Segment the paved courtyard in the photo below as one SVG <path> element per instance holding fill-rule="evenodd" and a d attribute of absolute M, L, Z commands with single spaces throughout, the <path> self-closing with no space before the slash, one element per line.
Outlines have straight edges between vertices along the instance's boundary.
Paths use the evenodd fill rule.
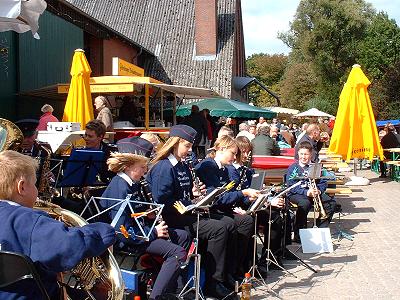
<path fill-rule="evenodd" d="M 272 271 L 267 281 L 270 291 L 264 287 L 258 287 L 253 293 L 252 299 L 325 299 L 400 299 L 400 262 L 399 258 L 400 246 L 400 225 L 398 212 L 400 211 L 400 183 L 378 178 L 378 175 L 370 171 L 358 171 L 358 174 L 371 180 L 371 186 L 353 187 L 353 194 L 346 196 L 336 196 L 337 201 L 342 205 L 344 215 L 340 222 L 343 229 L 354 236 L 354 241 L 344 239 L 340 240 L 334 239 L 334 252 L 321 254 L 303 254 L 301 249 L 296 253 L 314 268 L 319 271 L 315 274 L 296 261 L 284 261 L 284 266 L 296 275 L 296 278 L 281 271 Z M 332 232 L 336 231 L 337 213 L 330 227 Z M 291 249 L 296 250 L 299 246 L 291 245 Z"/>

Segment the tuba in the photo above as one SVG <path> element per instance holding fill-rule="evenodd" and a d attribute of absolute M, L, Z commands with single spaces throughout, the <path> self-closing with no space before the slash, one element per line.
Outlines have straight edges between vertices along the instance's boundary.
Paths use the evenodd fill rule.
<path fill-rule="evenodd" d="M 124 285 L 120 269 L 114 257 L 109 249 L 103 254 L 103 255 L 91 258 L 86 258 L 71 270 L 63 273 L 63 281 L 74 282 L 76 286 L 87 293 L 90 299 L 103 300 L 122 300 L 124 295 Z M 88 224 L 85 220 L 78 215 L 72 212 L 62 208 L 54 204 L 41 200 L 37 200 L 34 208 L 47 212 L 51 217 L 71 227 L 83 226 Z"/>
<path fill-rule="evenodd" d="M 10 150 L 19 151 L 21 147 L 23 140 L 23 134 L 19 127 L 10 121 L 5 119 L 0 118 L 0 152 L 6 150 Z"/>

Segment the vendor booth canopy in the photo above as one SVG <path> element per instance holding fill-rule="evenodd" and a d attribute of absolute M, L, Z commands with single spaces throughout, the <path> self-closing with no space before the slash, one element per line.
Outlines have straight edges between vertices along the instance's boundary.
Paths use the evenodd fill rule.
<path fill-rule="evenodd" d="M 265 109 L 269 110 L 278 114 L 283 114 L 294 115 L 299 113 L 299 110 L 293 109 L 282 107 L 265 107 Z"/>
<path fill-rule="evenodd" d="M 386 124 L 390 123 L 395 126 L 396 126 L 400 125 L 400 120 L 378 120 L 380 121 L 376 121 L 376 125 L 379 127 L 385 126 Z"/>
<path fill-rule="evenodd" d="M 233 100 L 221 98 L 222 99 L 206 99 L 196 102 L 191 103 L 178 107 L 176 114 L 178 116 L 186 116 L 190 114 L 192 105 L 197 105 L 200 110 L 205 109 L 209 110 L 211 116 L 222 117 L 242 118 L 247 119 L 252 119 L 262 117 L 268 118 L 272 118 L 276 116 L 276 113 L 268 110 L 250 105 L 249 104 Z"/>
<path fill-rule="evenodd" d="M 308 110 L 294 115 L 294 117 L 333 117 L 333 116 L 329 114 L 319 110 L 315 108 L 312 108 Z"/>
<path fill-rule="evenodd" d="M 43 13 L 47 6 L 47 3 L 43 0 L 0 0 L 0 32 L 7 31 L 11 30 L 19 33 L 23 33 L 31 30 L 33 35 L 37 39 L 39 39 L 39 35 L 37 33 L 39 27 L 38 22 L 40 15 Z"/>

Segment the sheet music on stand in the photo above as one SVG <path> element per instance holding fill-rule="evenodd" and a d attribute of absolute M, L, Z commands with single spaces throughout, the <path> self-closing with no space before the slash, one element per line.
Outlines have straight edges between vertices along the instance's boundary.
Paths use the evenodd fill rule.
<path fill-rule="evenodd" d="M 78 149 L 74 149 L 71 154 L 69 158 L 66 162 L 66 166 L 63 177 L 58 183 L 58 187 L 63 187 L 76 186 L 81 187 L 95 184 L 96 176 L 101 169 L 102 165 L 104 161 L 104 152 L 99 150 Z"/>
<path fill-rule="evenodd" d="M 213 203 L 217 197 L 221 195 L 229 190 L 234 186 L 235 182 L 233 181 L 221 187 L 216 188 L 199 201 L 197 203 L 186 206 L 181 202 L 177 200 L 174 204 L 174 207 L 182 214 L 193 210 L 199 208 L 203 208 Z"/>
<path fill-rule="evenodd" d="M 322 169 L 322 164 L 318 163 L 313 163 L 312 165 L 311 163 L 307 171 L 307 177 L 310 179 L 317 179 L 321 177 Z"/>
<path fill-rule="evenodd" d="M 268 202 L 268 196 L 272 194 L 271 193 L 273 188 L 272 186 L 269 190 L 263 193 L 260 193 L 260 195 L 258 197 L 251 205 L 247 210 L 246 212 L 247 214 L 251 214 L 255 212 L 261 208 L 265 203 L 267 200 Z"/>

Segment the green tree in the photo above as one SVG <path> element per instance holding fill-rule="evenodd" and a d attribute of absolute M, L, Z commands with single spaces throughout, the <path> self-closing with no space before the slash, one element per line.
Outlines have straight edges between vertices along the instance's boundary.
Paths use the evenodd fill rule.
<path fill-rule="evenodd" d="M 246 60 L 247 70 L 249 76 L 254 77 L 276 94 L 279 94 L 279 83 L 284 73 L 288 60 L 287 56 L 280 54 L 269 55 L 269 54 L 260 53 L 258 54 L 254 54 Z M 258 106 L 276 106 L 276 99 L 270 95 L 258 85 L 254 84 L 249 89 L 249 96 L 251 101 Z"/>
<path fill-rule="evenodd" d="M 376 81 L 372 83 L 370 88 L 369 93 L 375 115 L 378 120 L 393 119 L 400 119 L 400 109 L 399 111 L 400 103 L 400 59 L 395 64 L 389 67 L 388 68 L 382 79 Z"/>
<path fill-rule="evenodd" d="M 280 85 L 280 91 L 282 98 L 282 106 L 287 107 L 300 110 L 304 110 L 307 102 L 308 101 L 316 96 L 316 86 L 318 81 L 314 71 L 311 63 L 304 62 L 306 63 L 294 63 L 288 66 L 286 70 L 285 75 Z"/>
<path fill-rule="evenodd" d="M 392 67 L 400 58 L 400 29 L 394 20 L 390 20 L 385 12 L 379 12 L 372 20 L 366 31 L 366 36 L 361 42 L 359 48 L 359 63 L 366 69 L 369 76 L 374 79 L 381 79 L 391 65 Z"/>
<path fill-rule="evenodd" d="M 297 9 L 296 14 L 288 32 L 279 34 L 280 39 L 293 49 L 293 55 L 289 56 L 298 62 L 307 62 L 312 64 L 312 68 L 317 76 L 318 80 L 316 87 L 317 95 L 317 99 L 324 99 L 329 102 L 336 108 L 341 87 L 345 81 L 349 70 L 356 61 L 359 45 L 365 36 L 367 27 L 375 13 L 371 5 L 362 0 L 301 0 Z"/>

